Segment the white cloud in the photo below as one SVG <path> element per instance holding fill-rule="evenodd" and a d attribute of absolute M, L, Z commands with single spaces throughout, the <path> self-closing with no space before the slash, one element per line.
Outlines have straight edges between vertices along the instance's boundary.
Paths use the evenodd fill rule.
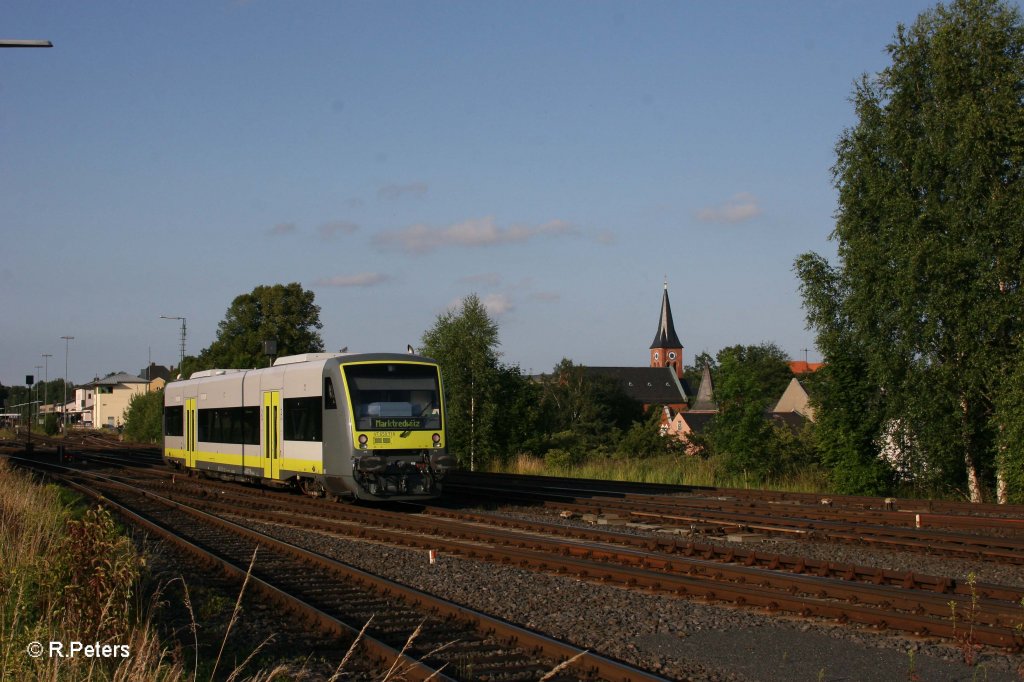
<path fill-rule="evenodd" d="M 373 286 L 388 281 L 390 277 L 381 273 L 361 273 L 353 275 L 340 275 L 320 278 L 314 281 L 314 286 L 343 288 L 350 287 L 364 287 Z"/>
<path fill-rule="evenodd" d="M 422 224 L 416 224 L 406 228 L 382 233 L 374 237 L 374 242 L 379 248 L 416 253 L 425 253 L 446 246 L 481 247 L 524 242 L 541 235 L 579 235 L 579 229 L 567 221 L 556 220 L 537 226 L 517 224 L 502 228 L 496 225 L 493 215 L 467 220 L 444 227 L 437 228 Z"/>
<path fill-rule="evenodd" d="M 720 205 L 703 208 L 696 213 L 697 220 L 708 223 L 733 224 L 744 222 L 759 216 L 762 212 L 756 197 L 748 193 L 739 193 Z"/>
<path fill-rule="evenodd" d="M 338 234 L 351 234 L 359 230 L 359 225 L 348 221 L 332 221 L 321 225 L 318 229 L 321 239 L 328 240 L 333 238 Z"/>
<path fill-rule="evenodd" d="M 482 304 L 489 314 L 499 316 L 514 310 L 515 306 L 512 300 L 508 295 L 499 293 L 494 293 L 480 298 Z M 452 301 L 447 308 L 448 311 L 457 311 L 461 310 L 464 303 L 464 297 L 459 297 Z"/>
<path fill-rule="evenodd" d="M 482 303 L 489 313 L 496 316 L 500 316 L 512 311 L 515 307 L 511 299 L 507 295 L 498 293 L 488 295 L 482 299 Z"/>

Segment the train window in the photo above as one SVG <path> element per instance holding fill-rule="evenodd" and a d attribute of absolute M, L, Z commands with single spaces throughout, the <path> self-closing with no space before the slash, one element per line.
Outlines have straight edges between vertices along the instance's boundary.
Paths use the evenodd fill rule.
<path fill-rule="evenodd" d="M 259 412 L 257 407 L 243 407 L 200 409 L 197 415 L 197 437 L 199 441 L 233 444 L 259 445 Z"/>
<path fill-rule="evenodd" d="M 170 406 L 164 408 L 164 434 L 168 436 L 184 436 L 184 410 L 183 406 Z"/>
<path fill-rule="evenodd" d="M 297 398 L 284 398 L 283 403 L 283 419 L 284 423 L 283 440 L 321 442 L 323 415 L 320 396 Z"/>
<path fill-rule="evenodd" d="M 436 366 L 411 364 L 360 364 L 343 367 L 350 393 L 358 430 L 424 430 L 441 428 L 440 395 L 438 388 L 438 374 Z"/>
<path fill-rule="evenodd" d="M 337 405 L 333 383 L 331 377 L 324 377 L 324 388 L 323 392 L 324 400 L 324 409 L 337 409 Z"/>

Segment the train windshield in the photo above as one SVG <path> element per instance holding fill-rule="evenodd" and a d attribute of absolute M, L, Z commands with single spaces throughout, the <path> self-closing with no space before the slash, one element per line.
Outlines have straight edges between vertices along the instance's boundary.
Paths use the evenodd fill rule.
<path fill-rule="evenodd" d="M 441 428 L 440 398 L 437 366 L 398 363 L 347 365 L 343 369 L 351 398 L 357 430 L 436 430 Z"/>

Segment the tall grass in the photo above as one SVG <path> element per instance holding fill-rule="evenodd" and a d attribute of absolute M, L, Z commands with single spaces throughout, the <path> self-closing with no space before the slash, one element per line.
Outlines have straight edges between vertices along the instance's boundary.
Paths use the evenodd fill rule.
<path fill-rule="evenodd" d="M 796 492 L 828 492 L 828 481 L 823 472 L 811 469 L 790 476 L 766 480 L 727 472 L 719 459 L 670 455 L 648 458 L 594 457 L 572 466 L 552 465 L 541 458 L 528 455 L 519 455 L 507 464 L 498 464 L 491 470 L 500 473 L 513 473 L 649 483 L 695 486 L 769 489 Z"/>
<path fill-rule="evenodd" d="M 54 486 L 41 486 L 0 460 L 0 547 L 0 668 L 0 682 L 30 680 L 111 680 L 120 682 L 179 680 L 183 667 L 167 658 L 150 623 L 138 619 L 141 558 L 130 540 L 121 534 L 107 512 L 95 508 L 77 515 L 67 503 L 67 494 Z M 71 656 L 71 643 L 125 645 L 129 656 L 87 656 L 83 650 Z M 50 642 L 61 642 L 64 656 L 51 655 Z"/>
<path fill-rule="evenodd" d="M 236 600 L 213 665 L 201 660 L 197 618 L 205 620 L 193 607 L 191 593 L 184 579 L 178 578 L 155 590 L 145 601 L 141 595 L 144 559 L 130 539 L 122 534 L 107 511 L 83 506 L 80 499 L 57 486 L 43 486 L 0 459 L 0 600 L 0 682 L 46 681 L 53 682 L 194 682 L 217 679 L 263 681 L 323 678 L 307 668 L 308 661 L 285 663 L 270 661 L 266 667 L 250 673 L 245 672 L 276 634 L 267 637 L 240 663 L 218 674 L 229 636 L 239 619 L 252 564 Z M 154 616 L 174 583 L 179 582 L 190 622 L 188 642 L 162 642 Z M 70 656 L 70 643 L 128 648 L 109 657 Z M 330 677 L 330 682 L 345 679 L 366 630 L 364 626 Z M 382 682 L 399 682 L 405 678 L 404 666 L 398 664 L 374 677 Z M 51 655 L 50 642 L 62 643 L 64 656 Z M 407 649 L 421 632 L 419 628 L 408 638 Z M 192 648 L 195 661 L 185 652 Z"/>

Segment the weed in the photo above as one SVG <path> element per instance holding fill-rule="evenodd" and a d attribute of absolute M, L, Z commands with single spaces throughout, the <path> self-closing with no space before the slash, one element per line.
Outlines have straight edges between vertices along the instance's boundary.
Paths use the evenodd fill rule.
<path fill-rule="evenodd" d="M 916 654 L 914 650 L 908 650 L 908 661 L 907 678 L 909 682 L 920 682 L 921 678 L 916 669 Z"/>
<path fill-rule="evenodd" d="M 584 651 L 561 663 L 543 676 L 539 682 L 545 682 L 553 678 L 564 669 L 571 665 L 579 659 L 586 655 L 587 651 Z"/>
<path fill-rule="evenodd" d="M 970 592 L 970 604 L 966 614 L 961 619 L 966 626 L 965 630 L 957 633 L 957 605 L 955 601 L 947 602 L 951 609 L 951 616 L 953 623 L 953 638 L 963 653 L 965 665 L 974 666 L 977 661 L 977 655 L 981 648 L 974 638 L 974 629 L 977 619 L 980 598 L 978 597 L 976 573 L 970 572 L 967 577 L 967 582 Z"/>

